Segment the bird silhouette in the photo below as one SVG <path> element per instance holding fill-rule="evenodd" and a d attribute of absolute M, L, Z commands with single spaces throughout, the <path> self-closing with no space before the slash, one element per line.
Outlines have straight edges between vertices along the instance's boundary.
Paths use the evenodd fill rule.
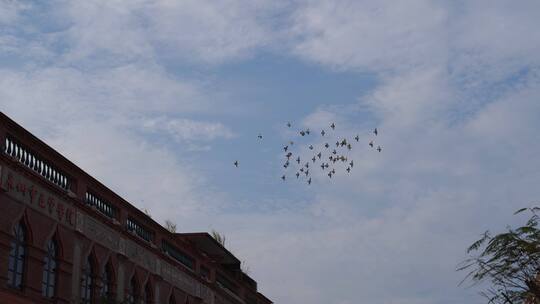
<path fill-rule="evenodd" d="M 373 147 L 374 146 L 373 141 L 370 141 L 369 144 L 370 147 Z"/>
<path fill-rule="evenodd" d="M 337 151 L 334 149 L 332 153 L 335 155 L 337 154 Z"/>
<path fill-rule="evenodd" d="M 314 147 L 311 145 L 308 147 L 310 150 L 313 150 Z"/>
<path fill-rule="evenodd" d="M 286 153 L 288 149 L 288 146 L 286 146 L 283 148 Z"/>
<path fill-rule="evenodd" d="M 382 150 L 381 146 L 378 146 L 377 149 L 378 152 L 381 152 Z"/>
<path fill-rule="evenodd" d="M 286 155 L 287 159 L 290 159 L 291 155 L 292 157 L 292 152 L 288 152 Z"/>
<path fill-rule="evenodd" d="M 309 175 L 309 169 L 305 171 L 306 178 L 308 175 Z"/>
<path fill-rule="evenodd" d="M 308 136 L 310 133 L 309 127 L 305 132 Z"/>
<path fill-rule="evenodd" d="M 235 161 L 234 164 L 237 168 L 239 164 L 239 162 L 237 161 Z"/>
<path fill-rule="evenodd" d="M 325 164 L 324 163 L 320 165 L 322 166 L 320 166 L 322 169 L 323 171 L 325 168 Z"/>
<path fill-rule="evenodd" d="M 290 127 L 292 126 L 290 122 L 288 122 L 287 125 L 287 127 L 291 128 Z"/>
<path fill-rule="evenodd" d="M 299 172 L 300 170 L 300 172 L 304 172 L 304 168 L 302 168 L 304 167 L 300 168 Z"/>
<path fill-rule="evenodd" d="M 258 137 L 257 135 L 258 139 L 262 139 L 263 138 L 261 134 L 259 133 Z"/>
<path fill-rule="evenodd" d="M 320 160 L 322 156 L 322 154 L 320 151 L 317 155 L 317 156 Z"/>
<path fill-rule="evenodd" d="M 351 169 L 350 167 L 347 167 L 346 171 L 349 173 L 350 173 Z"/>
<path fill-rule="evenodd" d="M 358 142 L 360 138 L 359 135 L 356 135 L 354 139 Z"/>
<path fill-rule="evenodd" d="M 347 145 L 348 150 L 352 150 L 352 147 L 350 143 Z"/>
<path fill-rule="evenodd" d="M 323 135 L 324 137 L 326 133 L 323 129 L 321 132 L 322 137 Z"/>
<path fill-rule="evenodd" d="M 376 127 L 373 132 L 377 137 L 378 134 L 378 130 Z"/>
<path fill-rule="evenodd" d="M 296 160 L 298 164 L 300 164 L 300 160 L 301 161 L 299 156 Z"/>
<path fill-rule="evenodd" d="M 331 179 L 332 177 L 332 172 L 329 172 L 328 175 Z"/>
<path fill-rule="evenodd" d="M 336 147 L 339 147 L 340 143 L 339 141 L 337 142 L 336 143 Z"/>
<path fill-rule="evenodd" d="M 349 164 L 351 168 L 354 166 L 353 160 L 351 160 L 351 162 Z"/>
<path fill-rule="evenodd" d="M 299 179 L 300 174 L 298 171 L 296 174 L 297 179 L 298 177 Z"/>
<path fill-rule="evenodd" d="M 303 130 L 299 132 L 301 136 L 305 136 L 306 135 L 305 130 L 304 132 Z"/>
<path fill-rule="evenodd" d="M 310 186 L 311 183 L 311 178 L 309 178 L 307 182 Z"/>
<path fill-rule="evenodd" d="M 342 147 L 346 145 L 347 145 L 347 140 L 345 139 L 343 139 L 340 144 Z"/>
<path fill-rule="evenodd" d="M 281 178 L 283 178 L 281 179 L 285 181 L 286 177 L 284 174 Z"/>
<path fill-rule="evenodd" d="M 324 148 L 329 148 L 329 144 L 327 143 L 326 142 L 324 146 L 326 147 Z"/>
<path fill-rule="evenodd" d="M 313 163 L 315 163 L 316 159 L 315 155 L 312 159 Z"/>
<path fill-rule="evenodd" d="M 333 123 L 329 126 L 334 130 L 335 128 L 335 124 Z"/>
<path fill-rule="evenodd" d="M 309 162 L 306 162 L 305 165 L 306 168 L 309 168 Z"/>

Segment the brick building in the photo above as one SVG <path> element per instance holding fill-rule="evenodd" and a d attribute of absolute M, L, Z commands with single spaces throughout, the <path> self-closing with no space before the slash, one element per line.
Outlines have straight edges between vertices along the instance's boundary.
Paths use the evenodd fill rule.
<path fill-rule="evenodd" d="M 188 303 L 223 304 L 272 304 L 270 300 L 257 291 L 257 283 L 240 269 L 240 261 L 207 233 L 171 233 L 156 222 L 0 112 L 0 280 L 0 303 L 127 303 L 184 304 Z"/>

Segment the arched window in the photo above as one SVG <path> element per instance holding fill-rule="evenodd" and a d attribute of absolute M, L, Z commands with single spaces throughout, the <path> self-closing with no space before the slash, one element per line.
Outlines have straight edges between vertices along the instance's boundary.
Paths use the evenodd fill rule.
<path fill-rule="evenodd" d="M 55 241 L 52 239 L 47 243 L 46 252 L 47 250 L 44 261 L 44 266 L 42 280 L 42 295 L 45 297 L 50 298 L 54 296 L 55 292 L 56 277 L 57 263 L 57 246 Z"/>
<path fill-rule="evenodd" d="M 102 283 L 101 290 L 100 294 L 102 298 L 109 299 L 113 298 L 112 297 L 112 286 L 113 280 L 112 271 L 110 263 L 107 263 L 104 269 L 104 271 L 102 275 Z"/>
<path fill-rule="evenodd" d="M 147 283 L 144 290 L 143 299 L 145 304 L 152 304 L 153 302 L 153 295 L 152 288 L 150 282 L 147 282 Z"/>
<path fill-rule="evenodd" d="M 88 304 L 92 303 L 92 298 L 94 286 L 93 278 L 94 274 L 94 267 L 90 255 L 86 260 L 83 269 L 82 273 L 81 294 L 81 300 L 83 304 Z"/>
<path fill-rule="evenodd" d="M 135 304 L 138 299 L 138 285 L 135 278 L 135 276 L 134 274 L 130 282 L 126 299 L 128 304 Z"/>
<path fill-rule="evenodd" d="M 25 228 L 22 223 L 18 223 L 14 229 L 14 237 L 11 242 L 9 258 L 8 265 L 8 285 L 13 288 L 22 289 L 23 275 L 24 271 L 25 253 Z"/>

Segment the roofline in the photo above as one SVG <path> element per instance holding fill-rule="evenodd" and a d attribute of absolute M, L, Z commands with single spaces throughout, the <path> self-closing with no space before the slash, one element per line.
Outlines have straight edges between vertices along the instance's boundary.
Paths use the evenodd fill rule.
<path fill-rule="evenodd" d="M 215 244 L 223 250 L 235 260 L 236 260 L 236 262 L 240 264 L 242 262 L 224 246 L 220 243 L 211 235 L 207 232 L 192 232 L 190 233 L 178 233 L 174 234 L 177 235 L 181 237 L 203 237 L 210 238 L 214 244 Z"/>

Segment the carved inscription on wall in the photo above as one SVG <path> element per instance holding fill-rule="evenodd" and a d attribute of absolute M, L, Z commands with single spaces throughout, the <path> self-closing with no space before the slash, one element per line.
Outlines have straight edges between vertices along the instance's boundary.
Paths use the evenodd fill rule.
<path fill-rule="evenodd" d="M 76 219 L 75 210 L 72 206 L 58 196 L 46 190 L 42 187 L 37 185 L 29 179 L 21 175 L 6 167 L 3 167 L 0 185 L 7 193 L 10 196 L 18 201 L 23 203 L 31 208 L 64 225 L 74 228 Z"/>

